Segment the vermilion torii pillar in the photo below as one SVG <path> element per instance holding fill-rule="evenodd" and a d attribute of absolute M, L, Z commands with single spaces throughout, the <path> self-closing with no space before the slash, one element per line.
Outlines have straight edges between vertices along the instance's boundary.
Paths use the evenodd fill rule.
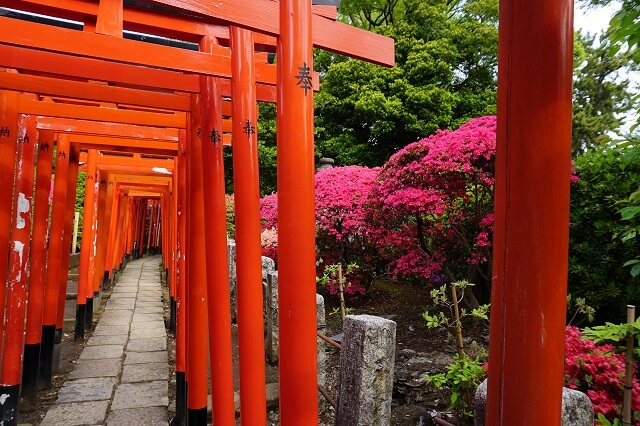
<path fill-rule="evenodd" d="M 571 150 L 573 5 L 572 0 L 501 0 L 500 6 L 498 93 L 498 116 L 495 199 L 495 222 L 488 392 L 486 425 L 559 425 L 561 421 L 561 400 L 564 366 L 564 340 L 568 254 L 570 161 Z"/>
<path fill-rule="evenodd" d="M 93 297 L 93 284 L 90 285 L 89 273 L 90 265 L 90 257 L 93 250 L 93 245 L 92 236 L 95 225 L 94 210 L 94 204 L 95 198 L 94 185 L 97 179 L 97 150 L 91 149 L 88 154 L 85 188 L 83 224 L 83 239 L 81 247 L 76 310 L 75 335 L 75 340 L 84 338 L 86 324 L 87 311 L 86 313 L 88 299 Z"/>
<path fill-rule="evenodd" d="M 23 409 L 35 409 L 37 402 L 37 384 L 42 331 L 44 300 L 44 290 L 46 271 L 47 237 L 50 200 L 53 141 L 40 137 L 38 144 L 38 154 L 37 158 L 34 215 L 30 265 L 28 298 L 23 372 L 21 393 Z"/>
<path fill-rule="evenodd" d="M 65 249 L 63 245 L 63 233 L 65 222 L 68 172 L 69 168 L 70 147 L 67 135 L 59 135 L 55 163 L 55 175 L 53 201 L 52 209 L 45 291 L 42 331 L 42 341 L 40 357 L 40 367 L 39 380 L 45 388 L 51 385 L 52 362 L 56 325 L 61 266 L 62 251 Z"/>
<path fill-rule="evenodd" d="M 36 137 L 35 117 L 23 116 L 20 119 L 18 130 L 14 136 L 17 142 L 17 168 L 16 172 L 11 240 L 9 254 L 9 269 L 7 279 L 6 313 L 3 319 L 5 323 L 0 374 L 0 394 L 4 400 L 0 407 L 0 425 L 17 425 L 23 353 L 25 313 L 26 315 L 28 266 L 31 238 L 33 186 Z"/>
<path fill-rule="evenodd" d="M 204 199 L 204 223 L 207 246 L 206 256 L 209 327 L 209 343 L 211 378 L 213 422 L 218 426 L 235 426 L 235 412 L 233 396 L 233 378 L 230 297 L 229 286 L 220 284 L 229 282 L 228 258 L 219 254 L 227 252 L 226 212 L 222 130 L 222 97 L 219 78 L 201 76 L 201 126 L 202 162 L 204 183 L 203 190 L 207 195 Z M 211 45 L 216 43 L 215 39 L 206 36 L 200 43 L 202 51 L 211 51 Z"/>
<path fill-rule="evenodd" d="M 255 95 L 254 54 L 253 38 L 250 31 L 231 26 L 230 44 L 232 52 L 233 137 L 234 193 L 236 235 L 238 348 L 240 361 L 240 398 L 241 420 L 243 424 L 260 426 L 266 423 L 265 359 L 264 352 L 263 310 L 262 305 L 263 297 L 260 230 L 258 158 L 257 139 L 257 111 Z"/>

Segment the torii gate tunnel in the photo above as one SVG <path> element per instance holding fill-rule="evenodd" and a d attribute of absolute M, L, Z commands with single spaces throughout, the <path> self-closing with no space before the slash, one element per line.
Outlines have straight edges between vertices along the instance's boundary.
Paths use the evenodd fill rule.
<path fill-rule="evenodd" d="M 94 300 L 126 258 L 147 251 L 161 252 L 169 281 L 176 341 L 176 424 L 206 424 L 208 385 L 213 390 L 212 413 L 216 426 L 235 425 L 223 157 L 223 146 L 232 145 L 237 238 L 237 280 L 241 423 L 252 426 L 266 425 L 257 141 L 257 101 L 277 103 L 280 377 L 280 420 L 283 425 L 317 425 L 313 101 L 319 78 L 313 71 L 313 47 L 386 66 L 394 66 L 393 40 L 337 22 L 334 2 L 303 0 L 216 0 L 0 0 L 0 231 L 1 275 L 0 421 L 7 426 L 18 423 L 20 395 L 25 405 L 34 403 L 39 388 L 50 384 L 55 350 L 61 341 L 77 174 L 80 167 L 87 172 L 77 301 L 75 337 L 81 338 L 92 322 Z M 494 259 L 487 425 L 560 425 L 568 241 L 573 7 L 571 0 L 501 0 L 500 12 L 497 168 Z M 160 37 L 163 44 L 143 42 L 138 33 Z"/>

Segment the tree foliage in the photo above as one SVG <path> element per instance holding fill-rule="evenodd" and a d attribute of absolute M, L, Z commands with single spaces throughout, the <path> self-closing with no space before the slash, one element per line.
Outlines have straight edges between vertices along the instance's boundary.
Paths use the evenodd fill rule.
<path fill-rule="evenodd" d="M 320 92 L 316 98 L 316 132 L 317 148 L 320 155 L 335 158 L 340 165 L 355 164 L 374 166 L 383 164 L 392 154 L 408 144 L 444 128 L 455 128 L 474 117 L 495 113 L 497 49 L 497 0 L 470 0 L 463 2 L 449 2 L 442 0 L 405 0 L 395 3 L 392 15 L 383 19 L 383 23 L 371 25 L 373 30 L 396 39 L 396 67 L 388 69 L 355 60 L 346 60 L 332 64 L 323 75 Z M 347 13 L 360 7 L 362 15 L 369 8 L 388 6 L 393 2 L 377 1 L 354 1 L 345 5 Z"/>
<path fill-rule="evenodd" d="M 602 35 L 596 40 L 596 35 L 583 35 L 576 32 L 574 55 L 573 117 L 572 124 L 572 149 L 574 157 L 583 153 L 588 149 L 594 148 L 604 139 L 607 132 L 619 130 L 622 123 L 620 117 L 633 108 L 633 95 L 630 90 L 630 84 L 628 74 L 631 68 L 630 53 L 626 52 L 613 53 L 610 39 L 606 35 Z"/>
<path fill-rule="evenodd" d="M 640 305 L 640 277 L 631 277 L 628 267 L 624 267 L 624 262 L 640 251 L 640 240 L 634 239 L 623 241 L 621 237 L 626 225 L 620 218 L 620 200 L 626 199 L 630 194 L 637 190 L 640 184 L 640 161 L 627 159 L 623 149 L 605 146 L 589 151 L 576 159 L 575 167 L 579 180 L 572 185 L 571 192 L 569 266 L 569 291 L 572 295 L 585 298 L 588 303 L 596 309 L 598 321 L 622 322 L 625 318 L 626 304 Z"/>

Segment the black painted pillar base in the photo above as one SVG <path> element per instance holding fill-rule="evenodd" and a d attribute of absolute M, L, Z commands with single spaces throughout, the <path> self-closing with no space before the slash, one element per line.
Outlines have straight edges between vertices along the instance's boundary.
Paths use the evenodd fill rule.
<path fill-rule="evenodd" d="M 102 287 L 104 289 L 108 289 L 110 286 L 110 281 L 109 274 L 106 270 L 104 273 Z"/>
<path fill-rule="evenodd" d="M 20 406 L 23 412 L 30 412 L 37 409 L 38 370 L 39 366 L 40 349 L 41 345 L 39 343 L 35 344 L 25 344 L 24 351 L 23 366 L 22 375 L 21 404 Z"/>
<path fill-rule="evenodd" d="M 42 335 L 40 355 L 39 371 L 38 380 L 40 389 L 45 389 L 51 387 L 53 349 L 55 337 L 55 325 L 44 325 L 42 328 Z"/>
<path fill-rule="evenodd" d="M 63 329 L 61 328 L 55 330 L 54 339 L 54 343 L 52 361 L 52 372 L 56 374 L 59 370 L 60 365 L 61 347 L 62 337 L 63 333 Z"/>
<path fill-rule="evenodd" d="M 93 321 L 93 310 L 94 301 L 93 297 L 86 299 L 86 306 L 85 319 L 84 324 L 85 330 L 89 331 L 92 329 Z"/>
<path fill-rule="evenodd" d="M 18 412 L 19 404 L 20 384 L 15 385 L 8 385 L 0 386 L 0 395 L 4 400 L 2 404 L 0 404 L 0 425 L 7 426 L 17 426 L 18 422 Z"/>
<path fill-rule="evenodd" d="M 169 327 L 169 331 L 175 333 L 176 327 L 176 322 L 177 306 L 174 297 L 170 297 L 170 308 Z"/>
<path fill-rule="evenodd" d="M 114 283 L 116 275 L 116 270 L 114 269 L 112 269 L 112 272 L 110 280 L 110 287 L 114 285 Z"/>
<path fill-rule="evenodd" d="M 75 327 L 74 340 L 76 341 L 84 339 L 84 335 L 85 329 L 84 325 L 86 313 L 86 304 L 76 304 L 76 314 Z"/>
<path fill-rule="evenodd" d="M 186 426 L 186 414 L 187 392 L 187 385 L 185 379 L 185 372 L 176 372 L 176 413 L 173 419 L 172 418 L 171 426 Z"/>
<path fill-rule="evenodd" d="M 188 408 L 187 413 L 188 419 L 187 421 L 189 426 L 207 426 L 207 407 L 196 409 Z"/>

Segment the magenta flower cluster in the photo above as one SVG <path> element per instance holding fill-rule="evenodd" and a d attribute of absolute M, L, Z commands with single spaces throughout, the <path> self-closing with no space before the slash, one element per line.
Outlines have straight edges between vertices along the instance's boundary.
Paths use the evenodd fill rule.
<path fill-rule="evenodd" d="M 434 135 L 409 145 L 391 157 L 382 169 L 370 194 L 367 215 L 370 237 L 374 240 L 389 263 L 389 272 L 396 278 L 430 279 L 443 274 L 448 280 L 466 276 L 466 268 L 470 265 L 484 264 L 489 260 L 493 229 L 493 199 L 496 129 L 496 120 L 494 116 L 475 118 L 454 131 L 440 131 Z"/>
<path fill-rule="evenodd" d="M 565 337 L 565 386 L 586 393 L 593 404 L 596 415 L 601 413 L 611 422 L 620 415 L 622 407 L 624 387 L 625 369 L 625 355 L 615 352 L 615 346 L 611 344 L 599 344 L 587 339 L 583 339 L 580 330 L 573 326 L 567 326 Z M 640 387 L 634 370 L 632 393 L 632 410 L 636 413 L 640 412 Z M 640 420 L 636 419 L 633 424 L 640 426 Z"/>

